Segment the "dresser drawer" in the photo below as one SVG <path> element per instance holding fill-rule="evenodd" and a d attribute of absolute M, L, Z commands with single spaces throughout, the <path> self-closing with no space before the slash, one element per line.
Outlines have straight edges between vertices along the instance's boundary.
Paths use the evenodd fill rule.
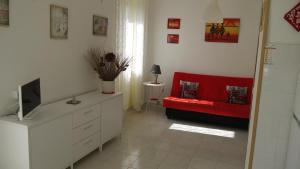
<path fill-rule="evenodd" d="M 100 117 L 100 114 L 99 105 L 94 105 L 96 106 L 93 106 L 89 108 L 83 109 L 75 113 L 74 112 L 73 119 L 73 128 L 75 128 L 79 126 L 95 119 L 98 117 Z"/>
<path fill-rule="evenodd" d="M 74 162 L 78 161 L 79 160 L 90 153 L 98 148 L 99 148 L 100 144 L 100 132 L 99 132 L 94 135 L 86 139 L 85 139 L 81 142 L 77 144 L 74 144 L 73 151 L 74 152 L 73 157 Z"/>
<path fill-rule="evenodd" d="M 73 129 L 73 144 L 77 143 L 86 138 L 100 131 L 100 118 L 98 118 L 95 120 L 78 127 Z"/>

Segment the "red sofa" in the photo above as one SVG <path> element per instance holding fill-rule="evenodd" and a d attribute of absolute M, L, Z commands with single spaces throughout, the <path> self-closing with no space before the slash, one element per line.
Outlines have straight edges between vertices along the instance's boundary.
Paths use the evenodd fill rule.
<path fill-rule="evenodd" d="M 244 78 L 232 77 L 216 76 L 197 74 L 184 73 L 180 72 L 175 72 L 172 85 L 171 96 L 164 98 L 163 102 L 163 106 L 168 110 L 175 110 L 180 111 L 183 115 L 186 111 L 194 113 L 226 117 L 244 119 L 248 120 L 250 116 L 252 94 L 253 82 L 253 78 Z M 247 96 L 247 104 L 243 105 L 239 104 L 228 104 L 228 94 L 226 90 L 227 85 L 233 86 L 248 87 Z M 199 94 L 197 99 L 190 99 L 180 98 L 180 80 L 187 81 L 195 82 L 199 82 Z"/>

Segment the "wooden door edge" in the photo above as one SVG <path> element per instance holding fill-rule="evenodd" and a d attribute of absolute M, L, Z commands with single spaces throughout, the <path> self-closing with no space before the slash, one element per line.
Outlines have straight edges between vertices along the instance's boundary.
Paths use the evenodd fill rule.
<path fill-rule="evenodd" d="M 249 151 L 251 152 L 249 153 L 248 168 L 246 165 L 246 169 L 253 169 L 254 156 L 255 150 L 257 132 L 258 118 L 259 114 L 260 100 L 262 88 L 262 82 L 263 78 L 264 66 L 265 60 L 264 62 L 265 54 L 265 47 L 267 43 L 268 33 L 269 18 L 270 4 L 270 0 L 263 0 L 262 14 L 261 21 L 261 29 L 259 30 L 263 31 L 263 36 L 261 51 L 257 51 L 260 52 L 261 56 L 260 60 L 258 80 L 257 88 L 257 92 L 255 104 L 255 109 L 253 119 L 253 125 L 251 129 L 252 133 L 251 141 Z"/>

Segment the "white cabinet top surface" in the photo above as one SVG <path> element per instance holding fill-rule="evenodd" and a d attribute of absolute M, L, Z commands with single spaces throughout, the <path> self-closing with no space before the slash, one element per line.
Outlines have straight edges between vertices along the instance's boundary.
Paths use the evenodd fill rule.
<path fill-rule="evenodd" d="M 19 121 L 16 116 L 9 116 L 0 118 L 0 123 L 7 123 L 13 125 L 17 125 L 21 127 L 27 127 L 25 128 L 34 127 L 43 124 L 48 121 L 50 121 L 73 112 L 77 111 L 102 102 L 122 95 L 122 93 L 108 94 L 103 94 L 102 95 L 100 91 L 95 91 L 75 97 L 82 102 L 81 103 L 77 105 L 72 105 L 66 104 L 66 102 L 71 99 L 67 99 L 63 100 L 57 102 L 41 106 L 37 111 L 38 114 L 31 120 L 27 120 Z"/>

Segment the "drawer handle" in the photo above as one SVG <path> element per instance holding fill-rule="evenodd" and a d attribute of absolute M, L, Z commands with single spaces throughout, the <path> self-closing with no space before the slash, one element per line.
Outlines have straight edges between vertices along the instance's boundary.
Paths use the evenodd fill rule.
<path fill-rule="evenodd" d="M 88 145 L 92 143 L 94 141 L 91 139 L 89 140 L 84 143 L 84 145 Z"/>
<path fill-rule="evenodd" d="M 83 114 L 87 115 L 93 112 L 93 110 L 88 110 L 90 111 L 87 111 Z"/>
<path fill-rule="evenodd" d="M 85 126 L 84 130 L 87 130 L 93 127 L 93 125 L 90 125 L 86 127 Z"/>

